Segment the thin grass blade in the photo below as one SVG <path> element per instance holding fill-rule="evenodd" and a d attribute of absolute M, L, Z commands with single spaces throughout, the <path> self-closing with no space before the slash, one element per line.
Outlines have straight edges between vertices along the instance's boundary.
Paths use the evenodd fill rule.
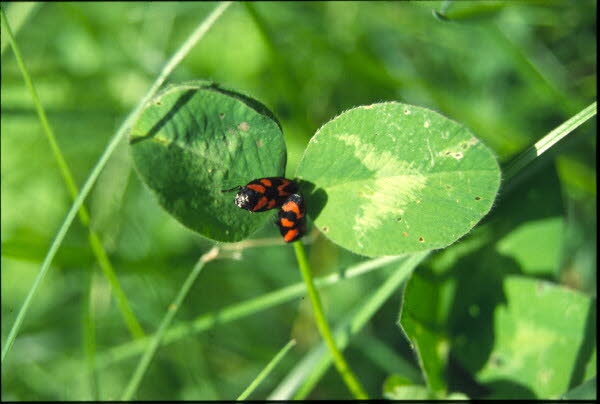
<path fill-rule="evenodd" d="M 296 343 L 295 339 L 291 339 L 279 352 L 267 365 L 263 370 L 242 393 L 237 399 L 237 401 L 241 401 L 246 399 L 256 388 L 270 373 Z"/>
<path fill-rule="evenodd" d="M 33 298 L 41 282 L 47 274 L 53 259 L 77 213 L 109 158 L 123 137 L 131 127 L 139 115 L 144 105 L 149 101 L 173 70 L 229 6 L 232 2 L 224 2 L 217 6 L 213 12 L 202 22 L 171 58 L 146 95 L 128 116 L 108 145 L 93 169 L 74 202 L 50 247 L 37 276 L 27 295 L 8 336 L 3 348 L 1 361 L 4 362 L 7 354 L 10 350 L 18 333 Z M 2 21 L 6 24 L 4 13 L 2 12 Z"/>

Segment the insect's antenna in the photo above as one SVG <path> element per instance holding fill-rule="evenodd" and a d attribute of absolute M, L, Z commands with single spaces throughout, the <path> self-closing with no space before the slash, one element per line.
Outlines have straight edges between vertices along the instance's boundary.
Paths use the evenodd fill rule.
<path fill-rule="evenodd" d="M 226 190 L 223 190 L 221 191 L 222 193 L 229 192 L 234 190 L 238 190 L 243 187 L 239 186 L 235 186 L 237 187 L 234 187 L 230 189 Z"/>

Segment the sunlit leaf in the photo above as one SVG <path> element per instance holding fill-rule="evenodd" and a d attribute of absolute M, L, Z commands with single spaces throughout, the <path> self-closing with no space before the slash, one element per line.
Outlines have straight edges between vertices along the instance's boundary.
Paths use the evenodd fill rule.
<path fill-rule="evenodd" d="M 334 242 L 356 253 L 371 256 L 400 254 L 444 247 L 452 243 L 469 231 L 491 208 L 500 183 L 500 171 L 494 155 L 465 127 L 431 110 L 394 102 L 359 107 L 345 112 L 320 128 L 310 141 L 296 174 L 303 182 L 308 212 L 319 229 Z"/>

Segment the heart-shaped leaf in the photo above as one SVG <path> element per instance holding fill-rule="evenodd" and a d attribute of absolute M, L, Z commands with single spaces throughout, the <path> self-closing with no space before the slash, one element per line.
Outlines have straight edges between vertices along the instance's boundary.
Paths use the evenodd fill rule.
<path fill-rule="evenodd" d="M 500 183 L 500 170 L 494 155 L 465 127 L 431 110 L 395 102 L 389 102 L 355 108 L 343 113 L 320 128 L 311 140 L 297 170 L 297 177 L 301 180 L 308 212 L 320 230 L 335 243 L 356 253 L 369 256 L 394 255 L 444 247 L 454 242 L 470 230 L 491 208 Z"/>
<path fill-rule="evenodd" d="M 208 238 L 220 241 L 232 242 L 246 238 L 273 215 L 266 213 L 262 214 L 250 213 L 240 209 L 233 204 L 234 193 L 220 192 L 238 185 L 244 185 L 255 178 L 283 176 L 286 162 L 286 149 L 280 126 L 270 111 L 263 105 L 249 97 L 207 82 L 194 82 L 169 87 L 147 105 L 132 130 L 130 140 L 134 161 L 141 178 L 157 196 L 161 205 L 184 225 Z"/>

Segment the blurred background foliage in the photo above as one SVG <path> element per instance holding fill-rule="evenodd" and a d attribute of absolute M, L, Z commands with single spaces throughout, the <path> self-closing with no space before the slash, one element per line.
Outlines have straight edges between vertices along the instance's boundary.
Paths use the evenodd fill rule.
<path fill-rule="evenodd" d="M 170 77 L 170 82 L 208 78 L 254 96 L 273 111 L 282 124 L 288 148 L 288 177 L 292 176 L 309 139 L 321 125 L 350 107 L 391 100 L 428 107 L 468 126 L 504 163 L 596 99 L 596 1 L 588 0 L 573 2 L 541 1 L 443 2 L 265 2 L 233 4 Z M 71 3 L 2 3 L 58 141 L 77 182 L 81 186 L 112 135 L 155 78 L 163 63 L 216 4 L 209 2 Z M 591 120 L 529 168 L 499 200 L 484 223 L 464 239 L 428 260 L 417 273 L 448 271 L 446 276 L 462 276 L 484 265 L 551 281 L 596 297 L 596 119 Z M 76 221 L 63 242 L 2 371 L 2 400 L 85 400 L 94 397 L 85 375 L 82 320 L 85 313 L 90 275 L 98 352 L 131 340 L 89 246 L 86 229 Z M 11 49 L 2 35 L 1 134 L 2 333 L 3 342 L 71 203 Z M 211 245 L 163 212 L 133 170 L 128 145 L 124 141 L 113 155 L 86 203 L 133 309 L 146 333 L 152 333 L 196 260 Z M 160 349 L 140 388 L 138 399 L 230 399 L 237 396 L 292 335 L 299 343 L 252 397 L 265 397 L 318 338 L 308 302 L 298 299 L 251 316 L 192 335 Z M 291 247 L 275 246 L 245 249 L 241 260 L 221 260 L 208 264 L 175 320 L 181 322 L 301 280 Z M 346 351 L 352 366 L 372 397 L 381 396 L 383 382 L 394 370 L 395 359 L 417 364 L 396 323 L 401 296 L 397 293 L 377 314 Z M 380 284 L 386 273 L 379 270 L 322 292 L 330 324 L 334 324 Z M 334 272 L 363 259 L 341 249 L 319 236 L 308 248 L 316 276 Z M 118 399 L 139 358 L 133 357 L 98 371 L 98 398 Z M 308 398 L 351 398 L 336 372 L 331 368 Z M 479 389 L 455 376 L 449 379 L 449 388 L 477 396 Z M 277 237 L 276 227 L 267 225 L 252 238 Z M 478 279 L 485 285 L 487 277 L 478 272 Z"/>

